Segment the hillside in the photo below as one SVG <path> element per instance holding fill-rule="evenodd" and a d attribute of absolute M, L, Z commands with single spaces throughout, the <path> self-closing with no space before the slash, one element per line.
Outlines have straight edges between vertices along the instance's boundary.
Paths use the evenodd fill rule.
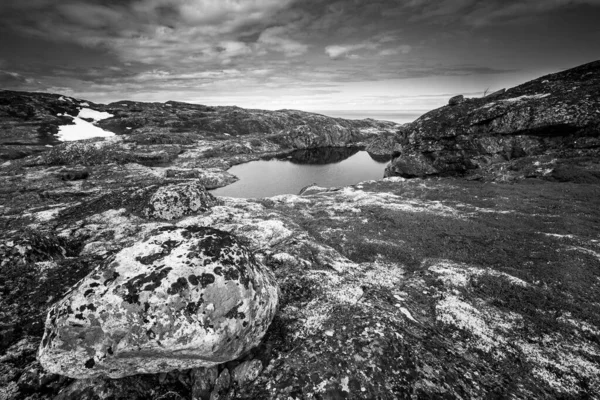
<path fill-rule="evenodd" d="M 429 112 L 412 123 L 405 125 L 392 148 L 396 157 L 387 170 L 387 176 L 421 177 L 436 176 L 469 176 L 474 179 L 512 180 L 527 177 L 549 177 L 557 179 L 568 179 L 567 175 L 581 179 L 600 179 L 600 167 L 598 163 L 600 144 L 600 60 L 579 67 L 539 78 L 516 87 L 490 94 L 482 98 L 466 99 L 460 96 L 452 100 L 449 105 Z"/>
<path fill-rule="evenodd" d="M 245 109 L 237 107 L 215 107 L 171 101 L 164 103 L 150 103 L 122 101 L 104 105 L 55 94 L 0 91 L 0 160 L 17 159 L 34 153 L 47 151 L 48 147 L 62 143 L 57 134 L 61 126 L 73 125 L 73 117 L 77 117 L 82 109 L 111 115 L 96 122 L 98 127 L 121 136 L 151 144 L 167 144 L 171 142 L 181 144 L 191 144 L 199 140 L 215 142 L 246 143 L 251 140 L 267 149 L 282 151 L 315 147 L 358 145 L 382 133 L 395 133 L 399 125 L 391 122 L 368 120 L 348 120 L 295 110 L 266 111 Z"/>

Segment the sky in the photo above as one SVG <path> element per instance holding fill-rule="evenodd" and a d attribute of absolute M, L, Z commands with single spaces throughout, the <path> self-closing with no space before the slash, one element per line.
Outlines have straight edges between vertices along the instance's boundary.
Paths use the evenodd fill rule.
<path fill-rule="evenodd" d="M 542 75 L 600 59 L 600 0 L 165 0 L 0 0 L 0 88 L 58 93 L 102 103 L 121 100 L 160 101 L 174 100 L 211 105 L 235 105 L 247 108 L 319 110 L 388 110 L 411 113 L 422 113 L 444 105 L 452 95 L 480 96 L 485 92 L 511 87 Z"/>

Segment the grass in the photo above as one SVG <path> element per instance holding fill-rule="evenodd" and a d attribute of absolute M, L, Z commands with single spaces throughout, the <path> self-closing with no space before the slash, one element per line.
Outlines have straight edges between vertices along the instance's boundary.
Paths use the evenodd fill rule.
<path fill-rule="evenodd" d="M 584 309 L 599 311 L 584 305 L 588 303 L 599 303 L 600 262 L 592 252 L 600 253 L 600 246 L 594 247 L 592 240 L 598 239 L 600 212 L 593 199 L 600 195 L 600 188 L 594 185 L 549 183 L 501 184 L 488 184 L 461 182 L 456 185 L 432 185 L 428 188 L 415 182 L 407 185 L 379 185 L 378 190 L 390 189 L 408 200 L 437 201 L 460 210 L 463 217 L 459 218 L 424 212 L 407 212 L 376 206 L 362 206 L 360 214 L 347 213 L 332 216 L 324 209 L 311 209 L 310 216 L 302 213 L 302 209 L 294 210 L 294 218 L 316 238 L 355 262 L 372 262 L 378 259 L 402 265 L 409 273 L 427 269 L 429 259 L 446 259 L 476 267 L 497 270 L 549 289 L 534 291 L 528 294 L 516 292 L 518 288 L 501 296 L 504 289 L 496 283 L 480 281 L 477 291 L 489 291 L 489 296 L 508 309 L 519 306 L 521 302 L 529 302 L 532 315 L 541 318 L 534 310 L 543 307 L 549 309 L 564 309 L 586 320 L 598 321 Z M 498 211 L 507 211 L 507 213 L 477 211 L 476 207 Z M 553 237 L 553 233 L 574 236 L 570 237 Z M 583 308 L 575 305 L 579 302 L 584 304 Z M 540 301 L 552 301 L 540 305 Z M 468 204 L 462 208 L 457 204 Z"/>

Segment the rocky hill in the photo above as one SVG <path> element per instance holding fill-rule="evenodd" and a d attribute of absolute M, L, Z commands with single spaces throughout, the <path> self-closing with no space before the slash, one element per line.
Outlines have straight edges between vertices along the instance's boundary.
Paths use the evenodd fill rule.
<path fill-rule="evenodd" d="M 466 99 L 461 96 L 451 99 L 450 104 L 427 113 L 414 122 L 404 126 L 393 146 L 386 145 L 387 150 L 394 152 L 395 159 L 387 170 L 387 176 L 417 177 L 463 175 L 469 175 L 473 178 L 488 178 L 498 180 L 509 180 L 537 176 L 548 176 L 560 180 L 581 175 L 580 179 L 600 179 L 600 167 L 597 162 L 600 151 L 600 60 L 576 68 L 542 77 L 505 91 L 500 91 L 481 98 Z"/>
<path fill-rule="evenodd" d="M 0 165 L 0 399 L 370 399 L 437 398 L 594 399 L 600 391 L 600 186 L 597 179 L 598 101 L 598 62 L 479 99 L 458 99 L 406 126 L 374 121 L 348 121 L 295 111 L 262 111 L 173 103 L 117 103 L 101 105 L 57 95 L 0 92 L 0 118 L 3 161 Z M 225 171 L 232 165 L 302 148 L 326 146 L 366 146 L 374 157 L 395 154 L 387 174 L 398 175 L 341 188 L 305 187 L 300 194 L 257 199 L 216 198 L 206 191 L 238 179 Z M 109 137 L 60 143 L 60 126 L 76 123 L 115 133 Z M 321 163 L 319 156 L 300 152 L 292 157 L 295 162 Z M 356 149 L 323 149 L 328 157 L 342 159 Z"/>
<path fill-rule="evenodd" d="M 170 101 L 165 103 L 150 103 L 122 101 L 104 105 L 54 94 L 0 91 L 0 160 L 18 159 L 31 154 L 48 150 L 49 146 L 58 145 L 61 141 L 57 135 L 60 126 L 72 125 L 75 118 L 83 108 L 112 115 L 95 123 L 100 128 L 145 144 L 191 144 L 195 141 L 202 140 L 236 143 L 246 143 L 253 139 L 253 144 L 280 151 L 328 146 L 339 147 L 355 145 L 363 145 L 366 141 L 383 133 L 395 132 L 400 125 L 390 122 L 370 120 L 348 120 L 294 110 L 265 111 L 244 109 L 237 107 L 214 107 Z"/>

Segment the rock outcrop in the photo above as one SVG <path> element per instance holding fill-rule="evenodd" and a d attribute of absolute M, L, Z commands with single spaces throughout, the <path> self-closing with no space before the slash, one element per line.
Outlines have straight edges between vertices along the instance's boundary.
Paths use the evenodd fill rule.
<path fill-rule="evenodd" d="M 489 166 L 514 160 L 520 158 L 544 155 L 559 159 L 598 157 L 600 145 L 600 60 L 573 69 L 542 77 L 511 89 L 480 98 L 462 99 L 458 97 L 452 98 L 449 105 L 427 113 L 412 123 L 405 125 L 400 138 L 395 146 L 396 158 L 386 170 L 386 176 L 416 177 L 458 175 L 483 172 Z M 537 175 L 534 167 L 524 175 Z M 517 165 L 515 169 L 524 169 L 524 165 Z M 532 164 L 541 160 L 531 159 Z"/>
<path fill-rule="evenodd" d="M 235 237 L 223 231 L 204 227 L 164 227 L 155 231 L 144 241 L 124 249 L 94 270 L 49 311 L 44 335 L 38 357 L 45 370 L 79 379 L 100 376 L 116 378 L 142 373 L 155 373 L 217 365 L 237 358 L 258 344 L 269 326 L 274 315 L 278 297 L 277 286 L 271 273 L 254 258 Z"/>

